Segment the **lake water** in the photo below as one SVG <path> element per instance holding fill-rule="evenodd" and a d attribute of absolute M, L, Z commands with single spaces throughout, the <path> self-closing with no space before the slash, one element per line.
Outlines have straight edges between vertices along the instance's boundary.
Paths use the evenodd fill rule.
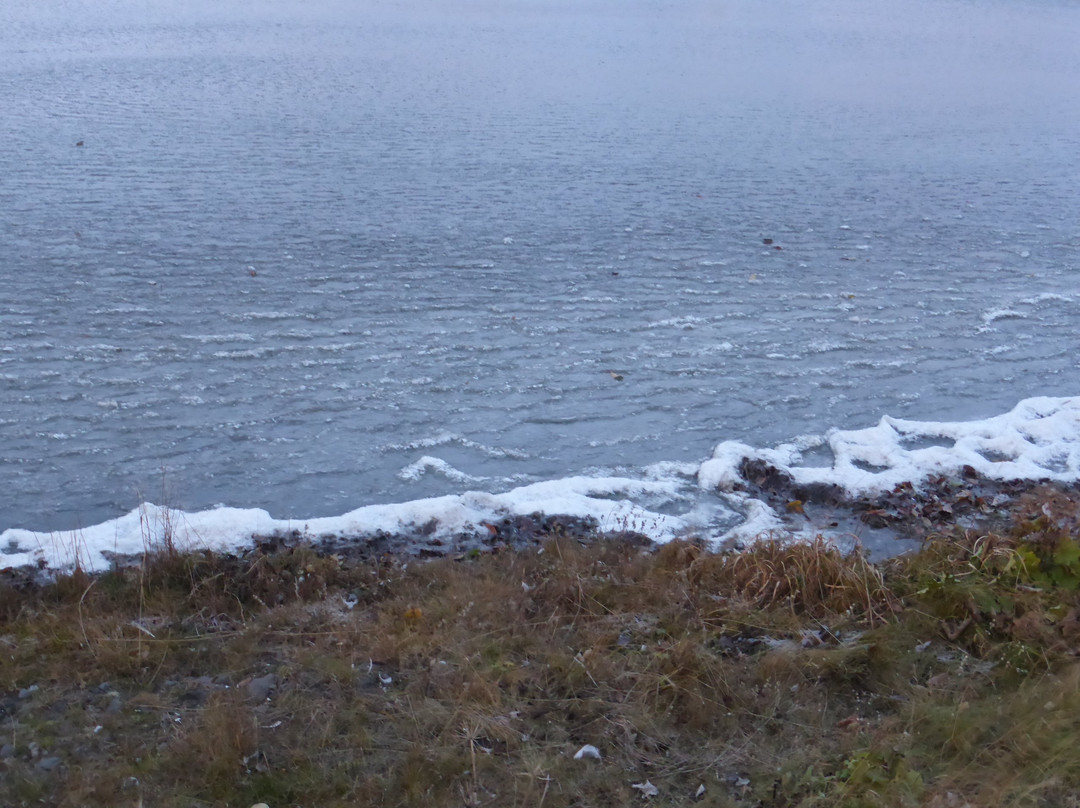
<path fill-rule="evenodd" d="M 843 0 L 664 2 L 657 0 L 491 0 L 487 2 L 177 2 L 4 0 L 0 27 L 0 528 L 66 529 L 105 521 L 148 499 L 200 510 L 220 502 L 300 518 L 469 489 L 492 491 L 570 475 L 638 474 L 654 463 L 699 463 L 723 439 L 764 446 L 802 434 L 872 425 L 884 414 L 917 419 L 976 419 L 1008 410 L 1022 397 L 1080 393 L 1080 5 L 1032 0 L 912 0 L 890 5 Z"/>

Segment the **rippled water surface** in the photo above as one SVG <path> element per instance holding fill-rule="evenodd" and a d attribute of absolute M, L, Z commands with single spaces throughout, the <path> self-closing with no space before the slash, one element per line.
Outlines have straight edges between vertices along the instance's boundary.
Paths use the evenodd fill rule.
<path fill-rule="evenodd" d="M 199 509 L 217 503 L 265 507 L 278 517 L 335 514 L 364 504 L 609 470 L 633 473 L 660 461 L 699 461 L 724 438 L 762 445 L 804 433 L 872 424 L 882 415 L 955 420 L 1003 412 L 1024 396 L 1078 393 L 1077 326 L 1080 304 L 1080 8 L 1066 3 L 927 0 L 881 5 L 846 0 L 680 3 L 617 0 L 363 3 L 305 2 L 4 2 L 0 23 L 0 525 L 53 529 L 103 521 L 147 498 Z"/>

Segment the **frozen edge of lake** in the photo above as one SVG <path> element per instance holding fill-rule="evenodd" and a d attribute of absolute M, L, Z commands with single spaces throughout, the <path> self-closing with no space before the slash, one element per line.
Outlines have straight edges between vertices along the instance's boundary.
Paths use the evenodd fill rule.
<path fill-rule="evenodd" d="M 1008 480 L 1072 482 L 1080 479 L 1080 397 L 1023 399 L 1010 412 L 984 419 L 959 422 L 912 421 L 885 416 L 873 427 L 856 430 L 834 429 L 822 436 L 804 436 L 768 449 L 730 441 L 717 445 L 712 457 L 699 464 L 661 464 L 648 468 L 642 478 L 578 476 L 540 482 L 499 493 L 476 491 L 393 504 L 367 505 L 340 516 L 305 519 L 275 519 L 266 510 L 223 507 L 193 513 L 147 502 L 118 518 L 77 530 L 43 532 L 12 527 L 0 533 L 0 564 L 6 568 L 33 566 L 61 571 L 78 565 L 89 571 L 107 570 L 116 556 L 134 556 L 170 545 L 182 550 L 210 549 L 226 553 L 250 546 L 259 537 L 291 535 L 309 541 L 368 542 L 390 534 L 418 547 L 463 536 L 491 536 L 500 520 L 541 514 L 591 521 L 598 532 L 637 532 L 660 544 L 681 537 L 698 537 L 717 547 L 745 542 L 772 532 L 805 539 L 821 531 L 811 520 L 794 528 L 790 517 L 750 491 L 742 471 L 748 461 L 760 461 L 798 486 L 828 486 L 853 499 L 881 493 L 907 482 L 916 486 L 933 476 L 976 475 L 995 482 Z"/>

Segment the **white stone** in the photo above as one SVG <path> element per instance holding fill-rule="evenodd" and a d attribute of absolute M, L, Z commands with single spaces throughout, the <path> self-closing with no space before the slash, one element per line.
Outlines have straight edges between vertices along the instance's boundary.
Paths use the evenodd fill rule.
<path fill-rule="evenodd" d="M 602 759 L 599 749 L 591 744 L 583 745 L 574 756 L 574 760 L 579 760 L 589 758 L 598 760 Z"/>

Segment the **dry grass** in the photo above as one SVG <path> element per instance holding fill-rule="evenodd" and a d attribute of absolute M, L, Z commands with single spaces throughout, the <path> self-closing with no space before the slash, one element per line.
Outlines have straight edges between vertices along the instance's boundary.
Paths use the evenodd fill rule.
<path fill-rule="evenodd" d="M 1060 567 L 1072 558 L 1066 501 L 1025 503 L 1007 534 L 950 533 L 929 544 L 921 554 L 880 567 L 819 542 L 798 546 L 767 540 L 738 555 L 713 555 L 688 542 L 652 549 L 625 537 L 584 543 L 555 536 L 542 548 L 427 562 L 321 557 L 306 547 L 252 552 L 241 558 L 169 551 L 94 579 L 78 571 L 41 589 L 0 586 L 0 744 L 11 744 L 0 789 L 3 805 L 284 806 L 596 806 L 639 802 L 646 780 L 659 790 L 649 804 L 670 806 L 1063 805 L 1080 785 L 1080 734 L 1079 604 Z M 585 743 L 599 748 L 601 760 L 573 758 Z"/>

